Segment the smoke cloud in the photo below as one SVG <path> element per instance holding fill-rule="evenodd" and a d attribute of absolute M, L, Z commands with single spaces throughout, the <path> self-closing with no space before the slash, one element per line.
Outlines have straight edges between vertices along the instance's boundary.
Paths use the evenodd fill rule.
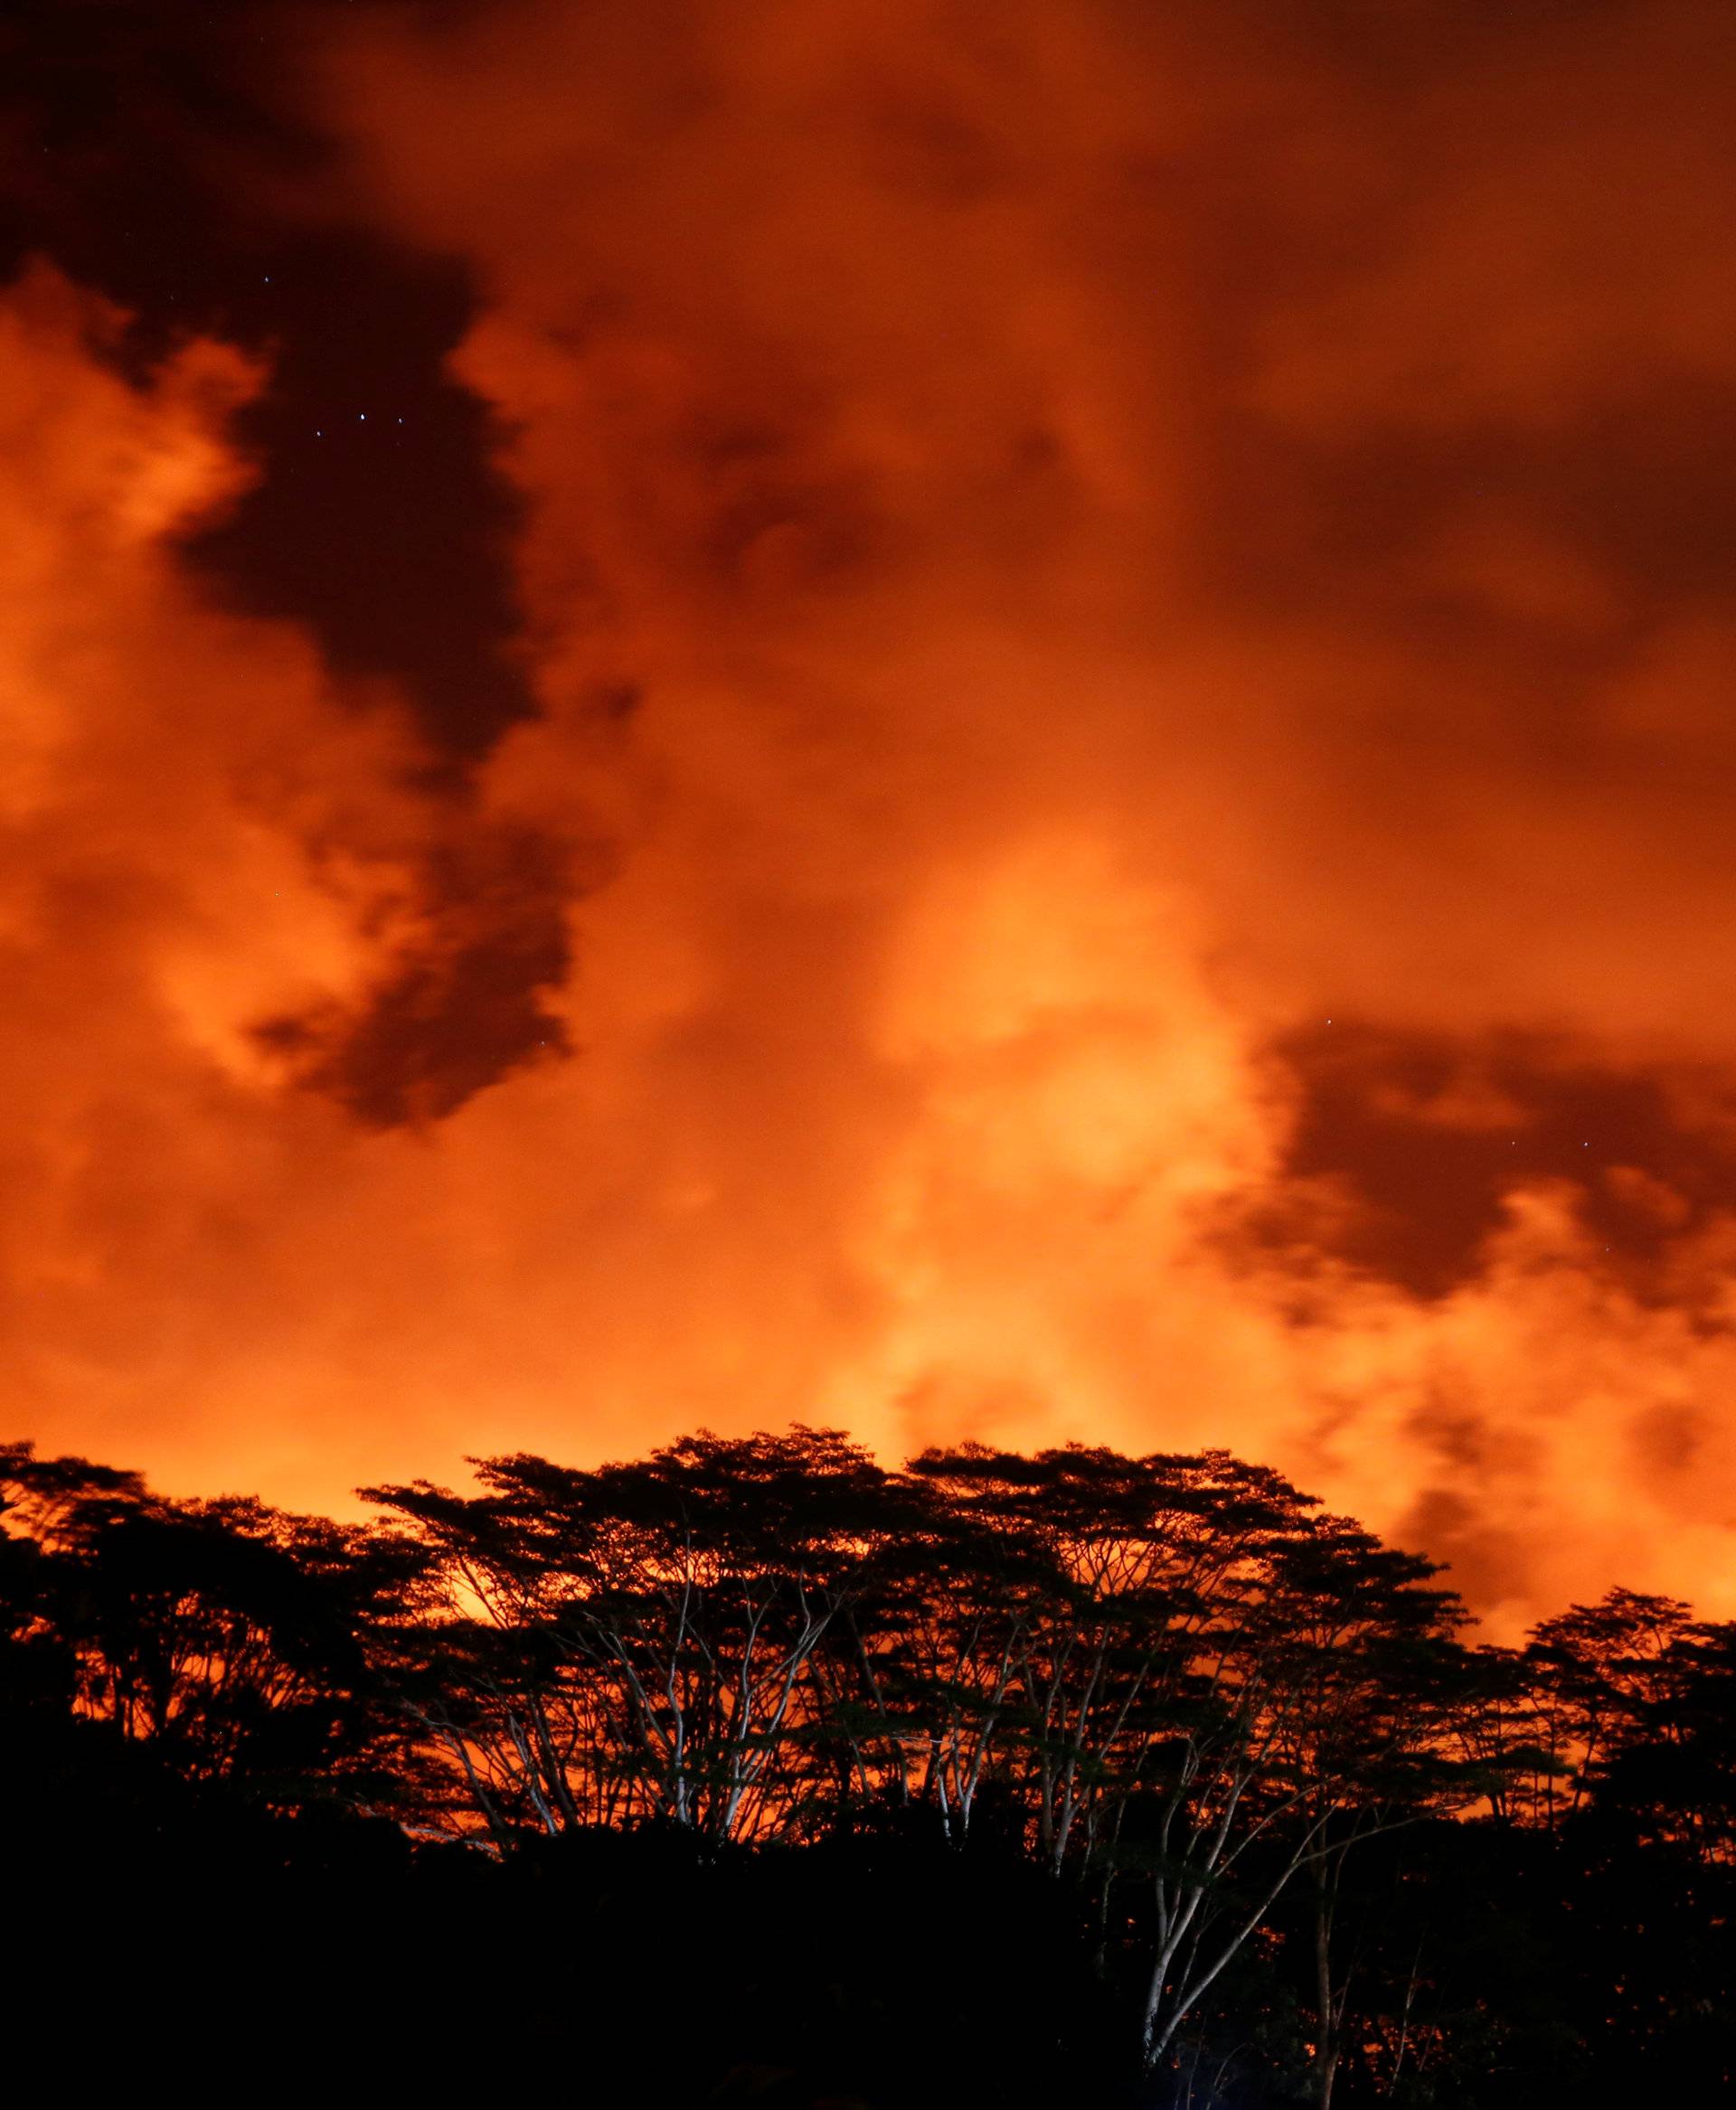
<path fill-rule="evenodd" d="M 188 342 L 146 378 L 116 364 L 117 317 L 42 266 L 5 298 L 8 682 L 26 702 L 5 775 L 7 1383 L 32 1433 L 148 1465 L 165 1481 L 331 1504 L 351 1485 L 520 1445 L 590 1457 L 712 1427 L 838 1420 L 890 1455 L 959 1436 L 1242 1450 L 1438 1558 L 1499 1626 L 1621 1580 L 1733 1611 L 1736 1145 L 1727 693 L 1736 615 L 1715 547 L 1731 523 L 1717 454 L 1736 431 L 1736 315 L 1712 213 L 1731 189 L 1728 40 L 1709 7 L 1473 8 L 1231 7 L 547 5 L 392 11 L 279 30 L 297 97 L 337 149 L 291 209 L 458 259 L 478 294 L 452 373 L 490 408 L 495 466 L 523 503 L 511 558 L 535 705 L 455 789 L 390 681 L 334 673 L 300 627 L 224 613 L 176 551 L 250 474 L 226 421 L 270 373 L 219 343 Z M 1457 1227 L 1420 1272 L 1409 1217 Z"/>

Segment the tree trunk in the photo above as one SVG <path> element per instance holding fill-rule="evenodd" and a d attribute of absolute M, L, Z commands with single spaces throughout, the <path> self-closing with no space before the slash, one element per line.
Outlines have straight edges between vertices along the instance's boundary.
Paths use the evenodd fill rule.
<path fill-rule="evenodd" d="M 1314 2097 L 1319 2110 L 1330 2110 L 1335 2077 L 1341 2053 L 1338 2025 L 1343 2001 L 1335 1994 L 1331 1968 L 1332 1885 L 1328 1862 L 1324 1859 L 1315 1866 L 1315 1950 L 1317 2017 L 1316 2049 L 1312 2072 Z"/>

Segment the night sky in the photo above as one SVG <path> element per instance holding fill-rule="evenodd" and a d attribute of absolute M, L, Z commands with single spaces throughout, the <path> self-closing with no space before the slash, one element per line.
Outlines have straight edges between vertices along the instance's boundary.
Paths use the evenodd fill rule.
<path fill-rule="evenodd" d="M 285 5 L 14 0 L 0 27 L 0 1365 L 14 1434 L 148 1469 L 166 1487 L 343 1509 L 353 1487 L 525 1446 L 584 1462 L 709 1427 L 845 1426 L 890 1457 L 958 1437 L 1238 1449 L 1438 1559 L 1497 1630 L 1618 1581 L 1736 1614 L 1736 17 L 1723 0 L 504 0 Z"/>

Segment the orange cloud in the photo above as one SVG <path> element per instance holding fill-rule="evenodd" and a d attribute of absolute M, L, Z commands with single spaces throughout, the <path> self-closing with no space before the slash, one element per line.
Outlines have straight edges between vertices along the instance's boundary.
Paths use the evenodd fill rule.
<path fill-rule="evenodd" d="M 1485 1058 L 1517 1031 L 1663 1090 L 1731 1057 L 1736 996 L 1710 936 L 1736 912 L 1722 805 L 1729 609 L 1694 554 L 1696 485 L 1681 485 L 1672 565 L 1633 543 L 1624 502 L 1637 419 L 1736 381 L 1699 210 L 1722 140 L 1674 124 L 1703 12 L 1668 8 L 1669 35 L 1586 31 L 1565 86 L 1546 33 L 1495 33 L 1422 82 L 1271 29 L 1232 46 L 1217 11 L 1013 8 L 990 25 L 939 3 L 752 9 L 523 6 L 342 26 L 306 58 L 307 95 L 344 150 L 343 177 L 306 204 L 461 257 L 482 290 L 455 370 L 496 412 L 500 466 L 527 502 L 514 560 L 540 718 L 513 730 L 458 804 L 410 789 L 414 758 L 388 696 L 344 694 L 294 632 L 219 615 L 176 569 L 176 523 L 235 486 L 220 411 L 260 378 L 209 345 L 132 388 L 91 354 L 70 291 L 14 293 L 6 339 L 40 392 L 61 542 L 33 542 L 31 638 L 46 727 L 18 766 L 61 922 L 18 926 L 49 995 L 13 1099 L 31 1163 L 8 1233 L 21 1268 L 47 1271 L 14 1361 L 27 1421 L 184 1479 L 329 1502 L 346 1486 L 518 1444 L 590 1455 L 714 1426 L 837 1418 L 889 1452 L 962 1435 L 1240 1448 L 1439 1555 L 1505 1622 L 1621 1579 L 1730 1609 L 1736 1467 L 1718 1410 L 1731 1352 L 1721 1224 L 1649 1205 L 1669 1179 L 1604 1137 L 1575 1175 L 1493 1173 L 1488 1232 L 1448 1294 L 1426 1297 L 1343 1248 L 1363 1168 L 1292 1172 L 1326 1023 L 1458 1047 L 1448 1083 L 1373 1077 L 1366 1109 L 1461 1152 L 1539 1125 Z M 1596 1195 L 1627 1196 L 1667 1249 L 1644 1285 L 1592 1221 Z M 1588 499 L 1571 464 L 1588 448 L 1609 471 Z"/>

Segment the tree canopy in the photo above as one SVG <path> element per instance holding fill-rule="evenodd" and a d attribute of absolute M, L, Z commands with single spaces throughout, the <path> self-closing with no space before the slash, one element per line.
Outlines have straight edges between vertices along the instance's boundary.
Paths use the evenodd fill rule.
<path fill-rule="evenodd" d="M 1476 1645 L 1463 1607 L 1426 1559 L 1387 1547 L 1268 1470 L 1223 1454 L 1128 1455 L 1073 1445 L 1024 1455 L 967 1443 L 888 1471 L 838 1431 L 801 1427 L 735 1438 L 702 1432 L 637 1459 L 579 1468 L 522 1454 L 476 1459 L 472 1486 L 382 1485 L 363 1526 L 286 1514 L 247 1498 L 175 1502 L 124 1471 L 14 1446 L 0 1452 L 0 1715 L 10 1768 L 47 1823 L 188 1840 L 241 1823 L 292 1860 L 309 1838 L 391 1839 L 432 1865 L 529 1869 L 618 1840 L 713 1891 L 800 1856 L 902 1852 L 1027 1870 L 1047 1899 L 1031 1923 L 1071 1926 L 1082 1973 L 1121 2021 L 1130 2088 L 1154 2101 L 1495 2103 L 1497 2076 L 1539 2056 L 1522 1997 L 1460 1980 L 1488 1933 L 1469 1924 L 1467 1885 L 1497 1919 L 1577 1885 L 1580 1934 L 1605 1912 L 1621 1930 L 1665 1887 L 1695 1925 L 1727 1912 L 1736 1854 L 1736 1631 L 1625 1589 L 1544 1622 L 1522 1650 Z M 1649 2000 L 1629 2017 L 1636 2047 L 1687 2041 L 1728 1990 Z M 1625 1999 L 1581 1956 L 1561 2026 Z"/>

